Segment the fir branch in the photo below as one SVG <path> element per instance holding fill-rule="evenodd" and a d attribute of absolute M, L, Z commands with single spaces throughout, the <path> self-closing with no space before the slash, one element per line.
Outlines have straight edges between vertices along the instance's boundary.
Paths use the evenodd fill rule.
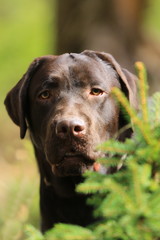
<path fill-rule="evenodd" d="M 94 233 L 90 230 L 89 229 L 74 225 L 64 224 L 56 224 L 55 227 L 46 233 L 45 236 L 47 240 L 96 240 L 96 237 Z"/>
<path fill-rule="evenodd" d="M 151 100 L 150 98 L 150 120 L 151 124 L 155 127 L 159 124 L 160 124 L 160 92 L 158 92 L 154 94 L 152 98 Z"/>
<path fill-rule="evenodd" d="M 143 195 L 142 189 L 141 188 L 141 184 L 140 180 L 141 176 L 139 176 L 139 165 L 135 162 L 137 161 L 131 161 L 133 162 L 129 162 L 128 166 L 130 171 L 131 171 L 132 180 L 132 184 L 134 193 L 135 204 L 137 208 L 141 209 L 143 201 L 142 197 Z"/>
<path fill-rule="evenodd" d="M 107 167 L 111 167 L 109 166 L 113 167 L 117 166 L 121 161 L 121 157 L 117 156 L 118 157 L 106 157 L 98 159 L 97 162 L 98 162 Z"/>
<path fill-rule="evenodd" d="M 122 200 L 131 212 L 134 212 L 135 210 L 135 206 L 133 198 L 128 194 L 126 187 L 120 184 L 115 181 L 113 180 L 115 179 L 108 178 L 110 179 L 106 178 L 103 184 L 105 185 L 107 189 L 114 193 L 118 196 L 121 196 L 123 199 Z"/>
<path fill-rule="evenodd" d="M 79 184 L 76 188 L 77 192 L 79 192 L 87 194 L 100 192 L 104 192 L 106 191 L 106 187 L 107 186 L 103 185 L 103 180 L 104 182 L 105 175 L 97 173 L 98 172 L 89 172 L 89 171 L 85 173 L 86 178 L 85 182 Z"/>
<path fill-rule="evenodd" d="M 137 62 L 136 61 L 135 66 L 137 73 L 139 81 L 138 82 L 139 87 L 140 103 L 139 103 L 141 108 L 142 114 L 142 118 L 145 123 L 148 123 L 148 107 L 147 103 L 148 91 L 147 76 L 145 67 L 143 63 L 141 62 Z"/>
<path fill-rule="evenodd" d="M 106 142 L 101 144 L 98 148 L 100 150 L 106 152 L 104 153 L 108 153 L 108 152 L 112 154 L 118 154 L 122 155 L 128 153 L 132 154 L 134 151 L 134 147 L 133 147 L 134 145 L 133 144 L 129 144 L 129 142 L 127 142 L 127 144 L 113 140 L 109 140 Z"/>
<path fill-rule="evenodd" d="M 122 105 L 125 109 L 131 118 L 133 124 L 139 128 L 144 138 L 147 143 L 148 144 L 152 144 L 153 137 L 152 137 L 150 129 L 148 125 L 149 124 L 146 124 L 142 121 L 141 120 L 137 115 L 134 109 L 130 106 L 128 101 L 125 95 L 117 88 L 113 88 L 112 91 L 112 93 L 116 96 L 118 100 Z"/>
<path fill-rule="evenodd" d="M 26 225 L 25 230 L 26 236 L 27 236 L 26 240 L 45 240 L 44 236 L 41 234 L 41 232 L 36 229 L 31 225 Z"/>

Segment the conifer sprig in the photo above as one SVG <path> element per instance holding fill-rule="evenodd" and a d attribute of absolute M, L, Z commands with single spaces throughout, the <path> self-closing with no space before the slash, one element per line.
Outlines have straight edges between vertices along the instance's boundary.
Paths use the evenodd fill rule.
<path fill-rule="evenodd" d="M 112 92 L 117 98 L 120 103 L 123 106 L 130 117 L 133 125 L 137 127 L 138 127 L 142 134 L 145 140 L 148 144 L 152 144 L 152 137 L 149 126 L 139 118 L 136 112 L 130 105 L 125 95 L 117 88 L 113 88 L 112 91 Z"/>
<path fill-rule="evenodd" d="M 147 102 L 148 94 L 148 90 L 147 75 L 145 67 L 143 63 L 141 62 L 136 62 L 135 64 L 135 68 L 137 72 L 138 79 L 139 93 L 140 99 L 139 104 L 142 114 L 142 118 L 143 122 L 148 123 L 148 106 Z"/>

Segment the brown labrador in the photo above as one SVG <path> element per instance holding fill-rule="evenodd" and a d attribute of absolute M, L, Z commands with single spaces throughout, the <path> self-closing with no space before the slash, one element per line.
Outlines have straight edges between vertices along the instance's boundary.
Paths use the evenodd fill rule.
<path fill-rule="evenodd" d="M 79 54 L 65 54 L 58 56 L 49 55 L 37 58 L 32 62 L 27 71 L 22 78 L 17 84 L 8 94 L 5 100 L 5 104 L 12 121 L 20 127 L 20 136 L 24 139 L 27 128 L 29 129 L 31 140 L 34 147 L 40 173 L 40 204 L 42 220 L 42 230 L 43 232 L 50 228 L 56 223 L 62 222 L 85 226 L 95 221 L 92 215 L 92 207 L 86 204 L 86 196 L 79 194 L 75 191 L 75 185 L 82 181 L 82 174 L 88 169 L 92 171 L 100 171 L 108 173 L 108 169 L 98 168 L 94 167 L 96 159 L 102 155 L 96 149 L 97 145 L 109 139 L 114 137 L 118 130 L 126 124 L 118 105 L 111 93 L 112 87 L 118 87 L 126 94 L 132 106 L 136 107 L 136 77 L 126 70 L 122 68 L 110 54 L 92 51 L 87 50 Z M 121 142 L 127 137 L 131 137 L 132 131 L 130 128 L 118 138 Z"/>

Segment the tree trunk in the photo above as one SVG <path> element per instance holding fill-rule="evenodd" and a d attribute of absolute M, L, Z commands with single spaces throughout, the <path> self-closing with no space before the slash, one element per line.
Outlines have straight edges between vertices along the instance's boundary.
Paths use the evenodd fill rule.
<path fill-rule="evenodd" d="M 152 43 L 148 42 L 143 36 L 142 25 L 145 6 L 148 0 L 76 0 L 57 0 L 57 7 L 58 11 L 57 20 L 57 53 L 59 54 L 67 52 L 80 52 L 87 49 L 109 52 L 115 57 L 120 64 L 132 71 L 133 71 L 134 61 L 141 60 L 145 62 L 151 75 L 160 75 L 159 67 L 155 69 L 152 63 L 160 56 L 160 49 L 155 48 Z M 153 82 L 153 88 L 156 83 L 153 77 L 152 84 Z"/>

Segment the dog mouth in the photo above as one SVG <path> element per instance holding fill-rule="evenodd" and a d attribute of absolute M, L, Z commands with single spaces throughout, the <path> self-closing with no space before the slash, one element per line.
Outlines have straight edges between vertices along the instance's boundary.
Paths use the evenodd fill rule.
<path fill-rule="evenodd" d="M 73 152 L 66 152 L 63 157 L 62 161 L 66 160 L 67 161 L 76 161 L 74 162 L 79 161 L 89 165 L 93 164 L 93 162 L 94 160 L 85 155 L 85 154 Z"/>
<path fill-rule="evenodd" d="M 95 171 L 104 174 L 106 173 L 106 168 L 99 163 L 96 162 L 94 158 L 91 158 L 81 153 L 71 152 L 66 152 L 62 158 L 58 163 L 52 165 L 52 170 L 55 175 L 58 176 L 64 177 L 65 176 L 79 176 L 83 174 L 87 171 Z"/>

